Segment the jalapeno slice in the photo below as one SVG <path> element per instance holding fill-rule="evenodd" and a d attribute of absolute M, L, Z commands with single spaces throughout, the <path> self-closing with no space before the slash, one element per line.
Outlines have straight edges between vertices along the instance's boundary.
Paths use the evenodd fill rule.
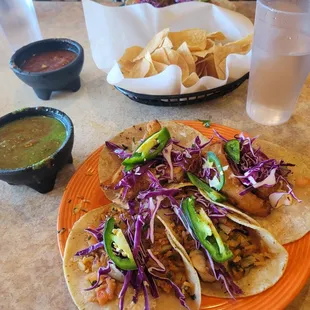
<path fill-rule="evenodd" d="M 128 243 L 121 229 L 115 226 L 115 219 L 112 217 L 106 221 L 103 234 L 103 240 L 106 251 L 110 259 L 114 262 L 116 266 L 123 270 L 136 270 L 137 266 L 133 257 L 133 255 Z"/>
<path fill-rule="evenodd" d="M 122 164 L 125 166 L 127 171 L 132 169 L 135 165 L 140 164 L 153 159 L 163 150 L 170 138 L 170 134 L 167 128 L 163 127 L 161 130 L 155 133 L 149 137 L 144 141 L 143 141 L 131 157 L 125 159 Z"/>
<path fill-rule="evenodd" d="M 214 152 L 209 151 L 207 154 L 208 161 L 213 164 L 215 165 L 217 172 L 218 170 L 219 179 L 219 183 L 215 185 L 214 186 L 215 189 L 219 191 L 220 190 L 222 189 L 225 183 L 225 177 L 222 165 L 221 164 L 219 159 Z"/>
<path fill-rule="evenodd" d="M 238 164 L 240 163 L 240 142 L 236 139 L 232 139 L 234 140 L 230 140 L 225 144 L 224 149 L 226 153 L 232 160 Z"/>
<path fill-rule="evenodd" d="M 207 184 L 199 178 L 193 174 L 189 172 L 187 172 L 187 175 L 190 181 L 193 185 L 197 187 L 203 196 L 206 196 L 213 201 L 218 202 L 222 202 L 226 201 L 226 197 L 222 194 L 213 189 Z"/>
<path fill-rule="evenodd" d="M 195 207 L 195 199 L 192 197 L 190 197 L 185 199 L 182 203 L 182 209 L 185 215 L 188 219 L 193 230 L 195 235 L 201 244 L 209 253 L 213 259 L 217 262 L 222 263 L 232 258 L 233 254 L 226 244 L 224 244 L 216 228 L 206 213 L 201 207 L 197 214 Z"/>

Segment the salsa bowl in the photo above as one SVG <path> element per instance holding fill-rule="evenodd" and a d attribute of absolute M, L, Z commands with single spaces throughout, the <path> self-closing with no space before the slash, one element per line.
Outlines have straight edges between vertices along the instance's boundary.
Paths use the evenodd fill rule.
<path fill-rule="evenodd" d="M 72 155 L 72 150 L 74 139 L 74 129 L 72 121 L 66 114 L 59 110 L 47 107 L 36 107 L 32 108 L 26 108 L 18 110 L 3 116 L 0 119 L 0 132 L 6 127 L 19 121 L 40 117 L 43 119 L 55 120 L 58 125 L 59 121 L 63 129 L 64 133 L 62 141 L 55 151 L 52 151 L 48 156 L 44 156 L 44 158 L 22 167 L 5 165 L 0 166 L 0 180 L 4 181 L 11 185 L 25 185 L 41 193 L 46 193 L 53 190 L 58 171 L 63 168 L 65 164 L 73 162 Z M 6 148 L 5 138 L 0 138 L 0 147 Z M 22 141 L 22 147 L 25 147 L 26 140 L 22 139 L 18 139 L 18 141 Z M 7 147 L 17 147 L 7 145 Z"/>
<path fill-rule="evenodd" d="M 79 76 L 83 66 L 84 60 L 84 51 L 82 46 L 78 43 L 72 40 L 66 39 L 46 39 L 31 43 L 21 48 L 14 53 L 10 61 L 10 67 L 18 78 L 31 87 L 32 87 L 38 97 L 43 100 L 49 100 L 52 92 L 61 90 L 78 91 L 80 87 L 80 78 Z M 40 71 L 32 71 L 24 65 L 32 58 L 48 53 L 62 52 L 60 51 L 70 52 L 76 56 L 68 62 L 62 62 L 60 66 L 56 66 L 52 67 L 48 70 Z M 42 68 L 48 68 L 43 62 Z M 50 62 L 53 59 L 49 59 Z"/>

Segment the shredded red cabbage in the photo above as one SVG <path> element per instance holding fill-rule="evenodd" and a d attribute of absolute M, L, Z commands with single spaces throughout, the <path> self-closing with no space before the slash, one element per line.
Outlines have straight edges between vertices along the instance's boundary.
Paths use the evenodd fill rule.
<path fill-rule="evenodd" d="M 234 299 L 235 299 L 234 295 L 239 295 L 243 293 L 243 292 L 239 286 L 234 282 L 232 278 L 226 270 L 224 266 L 216 263 L 217 264 L 214 263 L 212 258 L 208 251 L 204 248 L 202 246 L 202 248 L 205 252 L 205 253 L 208 258 L 213 275 L 217 281 L 220 281 L 225 288 L 229 295 Z"/>
<path fill-rule="evenodd" d="M 123 148 L 117 145 L 112 142 L 108 141 L 106 141 L 105 144 L 108 148 L 116 154 L 119 158 L 124 159 L 128 158 L 132 156 L 132 153 L 128 152 Z"/>
<path fill-rule="evenodd" d="M 254 148 L 253 143 L 258 137 L 251 138 L 247 137 L 242 133 L 234 137 L 240 142 L 240 163 L 238 164 L 229 158 L 227 158 L 236 178 L 238 178 L 242 184 L 246 187 L 239 195 L 243 195 L 260 187 L 271 187 L 277 184 L 285 185 L 288 189 L 288 193 L 299 202 L 302 202 L 296 196 L 293 191 L 292 186 L 287 179 L 291 171 L 288 167 L 296 166 L 294 164 L 286 163 L 282 160 L 278 161 L 275 159 L 270 159 L 266 154 L 262 152 L 260 148 Z M 227 143 L 227 139 L 214 130 L 216 135 L 223 141 Z M 274 181 L 270 182 L 267 181 L 274 172 L 275 176 Z"/>
<path fill-rule="evenodd" d="M 194 195 L 196 198 L 196 202 L 200 203 L 203 207 L 204 210 L 210 218 L 214 218 L 225 217 L 227 214 L 227 210 L 219 207 L 209 201 L 199 193 L 195 193 Z"/>
<path fill-rule="evenodd" d="M 154 272 L 149 270 L 149 273 L 156 279 L 164 281 L 169 283 L 174 290 L 175 291 L 175 295 L 177 296 L 179 300 L 181 305 L 187 309 L 190 310 L 190 309 L 186 303 L 185 299 L 185 295 L 182 292 L 182 291 L 173 281 L 166 277 L 155 274 Z"/>
<path fill-rule="evenodd" d="M 145 174 L 154 163 L 154 161 L 149 162 L 143 166 L 138 166 L 129 171 L 124 173 L 124 176 L 115 187 L 116 190 L 122 188 L 123 188 L 122 198 L 125 199 L 126 196 L 129 189 L 133 187 L 136 183 L 138 178 L 142 175 Z"/>
<path fill-rule="evenodd" d="M 104 245 L 102 242 L 99 242 L 86 248 L 77 252 L 75 255 L 76 256 L 83 256 L 87 255 L 96 250 L 105 246 Z"/>
<path fill-rule="evenodd" d="M 98 242 L 102 242 L 103 240 L 102 228 L 101 230 L 88 228 L 84 230 L 89 233 L 95 237 Z"/>
<path fill-rule="evenodd" d="M 124 277 L 124 282 L 121 290 L 118 297 L 119 297 L 119 309 L 122 310 L 124 309 L 124 303 L 125 297 L 127 290 L 132 278 L 133 272 L 133 271 L 129 270 L 131 271 L 127 271 Z"/>
<path fill-rule="evenodd" d="M 152 191 L 149 190 L 143 191 L 140 192 L 137 197 L 139 199 L 144 199 L 153 198 L 159 196 L 173 196 L 179 193 L 180 190 L 179 189 L 175 189 L 159 188 L 161 189 L 156 189 Z"/>

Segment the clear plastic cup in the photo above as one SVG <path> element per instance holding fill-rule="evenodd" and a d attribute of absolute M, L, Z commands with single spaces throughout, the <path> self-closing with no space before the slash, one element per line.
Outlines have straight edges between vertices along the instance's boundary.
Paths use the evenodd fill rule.
<path fill-rule="evenodd" d="M 277 125 L 286 122 L 292 114 L 302 87 L 310 70 L 310 0 L 257 0 L 251 64 L 249 84 L 246 108 L 249 117 L 259 123 L 267 125 Z"/>
<path fill-rule="evenodd" d="M 32 0 L 0 0 L 0 23 L 2 30 L 8 41 L 11 48 L 14 51 L 27 44 L 31 42 L 36 41 L 42 39 L 41 33 Z"/>

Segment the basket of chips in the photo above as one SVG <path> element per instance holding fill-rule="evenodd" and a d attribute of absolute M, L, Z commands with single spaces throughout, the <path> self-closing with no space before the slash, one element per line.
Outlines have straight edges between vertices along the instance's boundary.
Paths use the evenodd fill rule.
<path fill-rule="evenodd" d="M 148 4 L 141 4 L 118 8 L 111 8 L 103 6 L 90 0 L 83 0 L 84 11 L 93 57 L 97 67 L 107 73 L 107 81 L 132 100 L 146 104 L 169 106 L 188 104 L 209 100 L 226 94 L 236 88 L 247 78 L 250 65 L 251 49 L 253 26 L 250 20 L 238 13 L 218 7 L 208 3 L 194 2 L 183 3 L 163 8 L 155 8 Z M 98 17 L 102 14 L 105 18 L 105 27 Z M 112 26 L 108 31 L 106 25 Z M 146 20 L 149 26 L 145 26 Z"/>

